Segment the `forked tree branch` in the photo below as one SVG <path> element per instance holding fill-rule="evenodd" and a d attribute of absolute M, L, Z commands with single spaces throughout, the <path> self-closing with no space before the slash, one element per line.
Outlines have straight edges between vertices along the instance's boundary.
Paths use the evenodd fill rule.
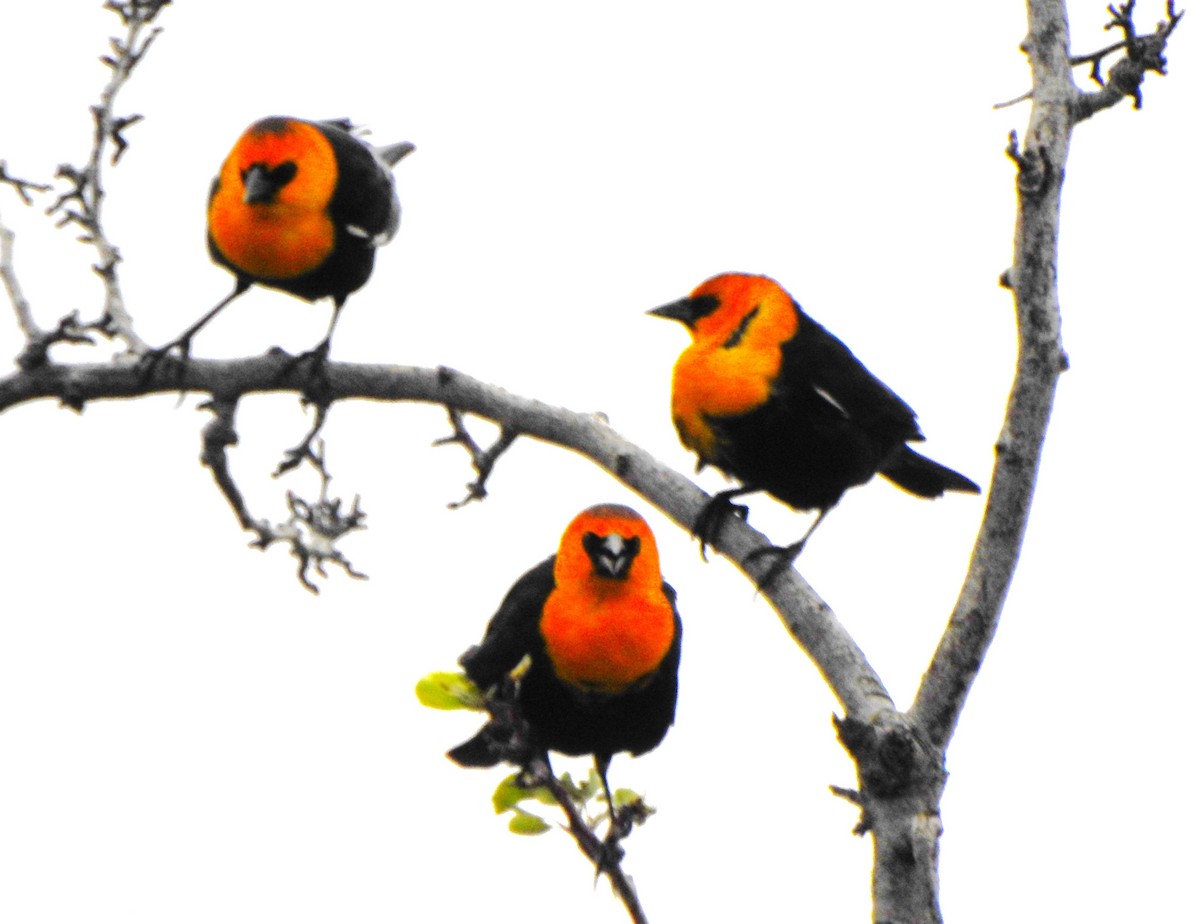
<path fill-rule="evenodd" d="M 1138 36 L 1132 17 L 1136 0 L 1118 6 L 1108 5 L 1111 20 L 1105 26 L 1106 30 L 1120 30 L 1124 40 L 1096 53 L 1070 58 L 1071 65 L 1091 63 L 1090 78 L 1102 88 L 1095 92 L 1077 94 L 1070 110 L 1072 122 L 1080 122 L 1102 110 L 1116 105 L 1126 97 L 1132 98 L 1134 109 L 1141 109 L 1143 102 L 1141 87 L 1146 73 L 1166 74 L 1167 60 L 1165 54 L 1166 42 L 1183 16 L 1183 11 L 1176 12 L 1173 0 L 1166 0 L 1166 19 L 1159 22 L 1153 32 Z M 1107 55 L 1116 50 L 1124 50 L 1125 54 L 1110 68 L 1106 80 L 1100 74 L 1101 63 Z"/>

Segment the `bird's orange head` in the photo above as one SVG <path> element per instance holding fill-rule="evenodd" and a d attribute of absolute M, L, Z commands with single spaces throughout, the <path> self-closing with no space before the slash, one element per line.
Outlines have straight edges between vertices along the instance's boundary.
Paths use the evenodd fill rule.
<path fill-rule="evenodd" d="M 720 462 L 721 452 L 717 436 L 710 424 L 710 419 L 743 414 L 762 406 L 770 397 L 781 368 L 783 344 L 795 335 L 802 320 L 795 302 L 781 286 L 769 277 L 737 273 L 718 274 L 700 285 L 688 297 L 650 311 L 650 315 L 679 321 L 689 329 L 694 342 L 681 353 L 674 366 L 672 392 L 672 416 L 683 443 L 699 455 L 701 465 Z"/>
<path fill-rule="evenodd" d="M 208 210 L 209 238 L 226 263 L 242 275 L 262 280 L 294 278 L 314 269 L 322 263 L 335 245 L 335 228 L 326 211 L 338 183 L 338 166 L 333 147 L 317 125 L 303 120 L 270 116 L 251 125 L 240 137 L 226 159 L 213 187 Z"/>
<path fill-rule="evenodd" d="M 752 323 L 761 336 L 780 342 L 795 333 L 796 315 L 792 298 L 776 281 L 766 276 L 737 273 L 725 273 L 710 278 L 697 287 L 688 297 L 652 310 L 649 315 L 680 321 L 688 328 L 696 342 L 717 342 L 727 348 L 737 345 Z"/>
<path fill-rule="evenodd" d="M 555 588 L 543 605 L 540 629 L 553 670 L 562 681 L 584 690 L 614 695 L 656 670 L 675 639 L 675 616 L 672 602 L 664 592 L 655 537 L 643 517 L 623 505 L 605 504 L 589 508 L 573 519 L 564 532 L 554 566 Z"/>
<path fill-rule="evenodd" d="M 555 562 L 555 580 L 559 586 L 595 581 L 601 587 L 607 583 L 625 582 L 657 588 L 661 582 L 658 552 L 654 536 L 645 520 L 635 511 L 626 506 L 615 504 L 602 504 L 587 509 L 575 517 L 564 531 Z"/>
<path fill-rule="evenodd" d="M 222 168 L 219 178 L 220 187 L 238 195 L 246 205 L 273 205 L 323 210 L 331 198 L 337 183 L 337 165 L 332 145 L 316 125 L 306 121 L 283 117 L 269 117 L 256 122 L 247 129 L 235 144 Z"/>

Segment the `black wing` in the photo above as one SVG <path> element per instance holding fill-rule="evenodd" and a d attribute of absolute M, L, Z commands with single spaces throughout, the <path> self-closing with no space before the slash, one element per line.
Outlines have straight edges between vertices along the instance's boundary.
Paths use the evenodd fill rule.
<path fill-rule="evenodd" d="M 328 208 L 329 214 L 339 229 L 354 228 L 350 233 L 376 246 L 390 238 L 398 225 L 399 211 L 392 175 L 375 156 L 367 144 L 331 123 L 318 123 L 335 152 L 338 169 L 338 181 Z"/>
<path fill-rule="evenodd" d="M 828 404 L 831 415 L 839 413 L 862 429 L 885 443 L 899 443 L 923 440 L 913 409 L 865 367 L 842 341 L 809 317 L 796 305 L 800 320 L 798 331 L 783 347 L 783 370 L 777 380 L 781 388 L 807 390 L 807 395 L 778 395 L 783 400 L 796 399 L 810 406 L 814 395 Z"/>
<path fill-rule="evenodd" d="M 508 592 L 488 624 L 482 642 L 463 654 L 460 661 L 468 676 L 479 688 L 485 690 L 495 685 L 540 643 L 539 624 L 543 605 L 555 586 L 553 571 L 555 557 L 553 555 L 520 577 Z"/>

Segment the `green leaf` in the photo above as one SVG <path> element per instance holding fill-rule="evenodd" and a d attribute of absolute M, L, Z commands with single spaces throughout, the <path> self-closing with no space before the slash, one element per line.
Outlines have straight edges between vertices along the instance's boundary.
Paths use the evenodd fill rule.
<path fill-rule="evenodd" d="M 520 802 L 528 797 L 528 792 L 522 787 L 516 785 L 517 774 L 511 774 L 498 784 L 492 796 L 492 804 L 497 815 L 516 807 Z"/>
<path fill-rule="evenodd" d="M 587 801 L 597 794 L 602 792 L 602 785 L 600 777 L 594 767 L 589 769 L 589 773 L 586 782 L 581 785 L 579 790 L 581 801 Z"/>
<path fill-rule="evenodd" d="M 572 778 L 569 772 L 563 772 L 559 778 L 559 783 L 573 802 L 582 809 L 594 798 L 598 798 L 603 801 L 601 780 L 594 768 L 589 768 L 588 775 L 577 782 Z M 548 805 L 553 798 L 543 799 Z"/>
<path fill-rule="evenodd" d="M 475 685 L 463 673 L 449 672 L 435 672 L 425 676 L 416 684 L 415 693 L 422 705 L 435 709 L 448 710 L 465 709 L 480 710 L 484 708 L 485 698 Z"/>
<path fill-rule="evenodd" d="M 517 809 L 514 817 L 510 819 L 508 827 L 510 831 L 516 834 L 528 836 L 541 834 L 550 830 L 552 826 L 539 816 Z"/>
<path fill-rule="evenodd" d="M 497 815 L 509 810 L 522 811 L 515 808 L 522 801 L 533 799 L 549 805 L 557 804 L 549 790 L 545 787 L 526 788 L 517 784 L 518 774 L 514 773 L 502 781 L 497 787 L 492 796 L 493 806 Z"/>
<path fill-rule="evenodd" d="M 643 798 L 639 793 L 627 788 L 619 788 L 612 792 L 614 806 L 618 808 L 628 804 L 641 803 L 646 810 L 653 812 L 652 808 L 644 803 Z"/>

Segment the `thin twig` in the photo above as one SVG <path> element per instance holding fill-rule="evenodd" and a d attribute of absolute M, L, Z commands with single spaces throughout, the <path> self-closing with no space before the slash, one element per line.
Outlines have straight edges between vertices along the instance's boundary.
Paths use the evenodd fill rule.
<path fill-rule="evenodd" d="M 4 160 L 0 160 L 0 182 L 13 188 L 24 204 L 28 206 L 33 205 L 33 199 L 30 195 L 30 190 L 37 192 L 45 192 L 51 189 L 51 185 L 33 182 L 12 176 L 7 171 L 7 164 Z"/>
<path fill-rule="evenodd" d="M 1120 29 L 1124 38 L 1091 53 L 1071 56 L 1067 59 L 1070 68 L 1090 64 L 1089 78 L 1102 89 L 1093 93 L 1080 93 L 1071 85 L 1074 98 L 1071 108 L 1073 122 L 1083 121 L 1101 110 L 1115 105 L 1127 96 L 1132 98 L 1135 110 L 1142 107 L 1141 85 L 1147 71 L 1165 75 L 1167 62 L 1164 52 L 1168 38 L 1184 15 L 1182 11 L 1177 12 L 1173 0 L 1166 0 L 1166 20 L 1160 21 L 1152 33 L 1138 36 L 1132 18 L 1136 0 L 1118 6 L 1108 5 L 1111 20 L 1104 26 L 1105 30 Z M 1109 69 L 1107 81 L 1101 74 L 1102 63 L 1108 56 L 1121 51 L 1127 52 Z M 995 105 L 993 109 L 1005 108 L 1033 98 L 1033 91 L 1028 91 L 1015 98 Z"/>
<path fill-rule="evenodd" d="M 297 577 L 302 586 L 314 594 L 319 593 L 319 588 L 309 576 L 310 568 L 323 578 L 327 577 L 326 564 L 338 565 L 351 578 L 365 579 L 366 575 L 358 571 L 336 546 L 337 541 L 347 533 L 365 528 L 363 521 L 366 516 L 356 495 L 349 510 L 343 512 L 341 499 L 329 497 L 328 486 L 332 479 L 325 465 L 323 445 L 318 444 L 316 451 L 306 444 L 304 459 L 316 468 L 321 479 L 320 494 L 315 502 L 308 501 L 291 491 L 286 494 L 290 517 L 286 523 L 276 525 L 252 517 L 229 468 L 227 450 L 238 442 L 235 420 L 238 399 L 234 397 L 215 397 L 200 407 L 212 412 L 214 417 L 204 428 L 201 461 L 212 473 L 214 480 L 243 528 L 256 536 L 250 547 L 264 550 L 276 542 L 285 542 L 298 563 Z"/>
<path fill-rule="evenodd" d="M 16 314 L 18 325 L 29 342 L 45 334 L 32 317 L 32 309 L 21 288 L 15 271 L 14 256 L 15 233 L 0 220 L 0 278 L 3 282 L 10 302 Z"/>
<path fill-rule="evenodd" d="M 124 301 L 117 268 L 122 259 L 119 250 L 106 234 L 102 221 L 105 192 L 102 180 L 102 170 L 108 147 L 112 145 L 111 165 L 116 165 L 129 145 L 123 131 L 141 120 L 141 115 L 117 116 L 114 112 L 116 97 L 161 30 L 155 27 L 145 34 L 147 28 L 170 0 L 129 0 L 123 3 L 107 2 L 105 8 L 118 14 L 126 28 L 124 38 L 110 38 L 111 53 L 99 59 L 110 69 L 110 79 L 101 92 L 99 103 L 91 107 L 93 126 L 92 146 L 85 166 L 81 168 L 68 164 L 61 164 L 55 176 L 69 185 L 47 211 L 47 215 L 59 215 L 59 226 L 74 224 L 82 229 L 80 240 L 96 248 L 99 260 L 92 268 L 102 280 L 104 295 L 102 316 L 91 326 L 108 336 L 120 338 L 130 351 L 141 354 L 149 347 L 135 331 Z"/>
<path fill-rule="evenodd" d="M 17 365 L 24 370 L 35 369 L 47 361 L 50 346 L 57 342 L 94 343 L 80 324 L 77 312 L 61 318 L 54 330 L 46 331 L 39 326 L 33 315 L 33 310 L 20 285 L 15 268 L 15 234 L 0 218 L 0 277 L 16 316 L 18 325 L 25 338 L 25 347 L 16 359 Z M 46 192 L 51 186 L 15 177 L 8 173 L 6 163 L 0 160 L 0 183 L 10 186 L 26 205 L 33 205 L 33 199 L 29 192 Z"/>
<path fill-rule="evenodd" d="M 1158 22 L 1154 31 L 1144 35 L 1138 35 L 1132 18 L 1135 2 L 1131 0 L 1127 3 L 1108 7 L 1111 19 L 1105 26 L 1105 30 L 1120 29 L 1123 40 L 1091 54 L 1073 57 L 1069 60 L 1072 65 L 1091 63 L 1089 77 L 1102 88 L 1095 92 L 1078 94 L 1071 108 L 1073 122 L 1083 121 L 1103 109 L 1114 106 L 1126 97 L 1132 98 L 1135 110 L 1143 107 L 1141 88 L 1145 75 L 1151 72 L 1166 76 L 1167 61 L 1165 54 L 1167 40 L 1183 17 L 1183 11 L 1177 12 L 1173 0 L 1166 0 L 1166 20 Z M 1100 69 L 1103 59 L 1109 54 L 1123 49 L 1125 53 L 1108 71 L 1107 80 L 1101 77 Z"/>
<path fill-rule="evenodd" d="M 201 463 L 209 468 L 218 487 L 237 517 L 243 529 L 255 532 L 258 536 L 263 548 L 279 537 L 272 534 L 271 526 L 264 521 L 255 520 L 249 513 L 242 495 L 233 478 L 228 465 L 227 448 L 238 444 L 235 421 L 238 399 L 215 398 L 201 405 L 199 409 L 212 411 L 214 417 L 203 429 Z"/>
<path fill-rule="evenodd" d="M 554 777 L 548 761 L 538 756 L 525 766 L 531 785 L 547 787 L 567 817 L 567 829 L 585 856 L 595 865 L 598 875 L 604 874 L 609 880 L 614 892 L 625 906 L 634 924 L 648 924 L 648 920 L 641 906 L 632 883 L 620 866 L 622 853 L 617 842 L 620 837 L 599 838 L 588 824 L 571 795 L 558 779 Z"/>
<path fill-rule="evenodd" d="M 53 330 L 43 330 L 34 319 L 31 305 L 25 297 L 16 275 L 14 257 L 15 234 L 0 219 L 0 277 L 17 318 L 18 325 L 25 337 L 26 345 L 16 359 L 17 367 L 27 371 L 34 370 L 48 361 L 49 349 L 53 344 L 61 342 L 80 343 L 93 343 L 80 324 L 77 312 L 62 318 Z"/>
<path fill-rule="evenodd" d="M 336 542 L 349 532 L 365 529 L 366 512 L 361 509 L 360 499 L 356 494 L 349 510 L 343 513 L 340 498 L 329 498 L 328 488 L 332 479 L 325 466 L 324 445 L 318 441 L 316 450 L 309 453 L 308 460 L 317 469 L 321 479 L 321 485 L 318 501 L 310 503 L 289 490 L 287 497 L 291 515 L 287 526 L 292 530 L 291 552 L 298 562 L 297 576 L 301 584 L 312 593 L 319 594 L 319 588 L 308 576 L 308 569 L 312 567 L 322 579 L 328 576 L 324 566 L 328 563 L 337 565 L 350 577 L 364 581 L 368 576 L 357 570 L 336 546 Z"/>
<path fill-rule="evenodd" d="M 458 409 L 446 406 L 453 430 L 451 435 L 434 441 L 433 446 L 456 444 L 461 445 L 467 450 L 477 475 L 476 479 L 467 485 L 467 495 L 460 501 L 452 502 L 447 505 L 449 509 L 459 509 L 473 501 L 481 501 L 487 496 L 486 483 L 499 456 L 510 447 L 519 435 L 519 431 L 510 427 L 502 426 L 498 439 L 487 450 L 481 447 L 466 428 L 463 413 Z"/>

